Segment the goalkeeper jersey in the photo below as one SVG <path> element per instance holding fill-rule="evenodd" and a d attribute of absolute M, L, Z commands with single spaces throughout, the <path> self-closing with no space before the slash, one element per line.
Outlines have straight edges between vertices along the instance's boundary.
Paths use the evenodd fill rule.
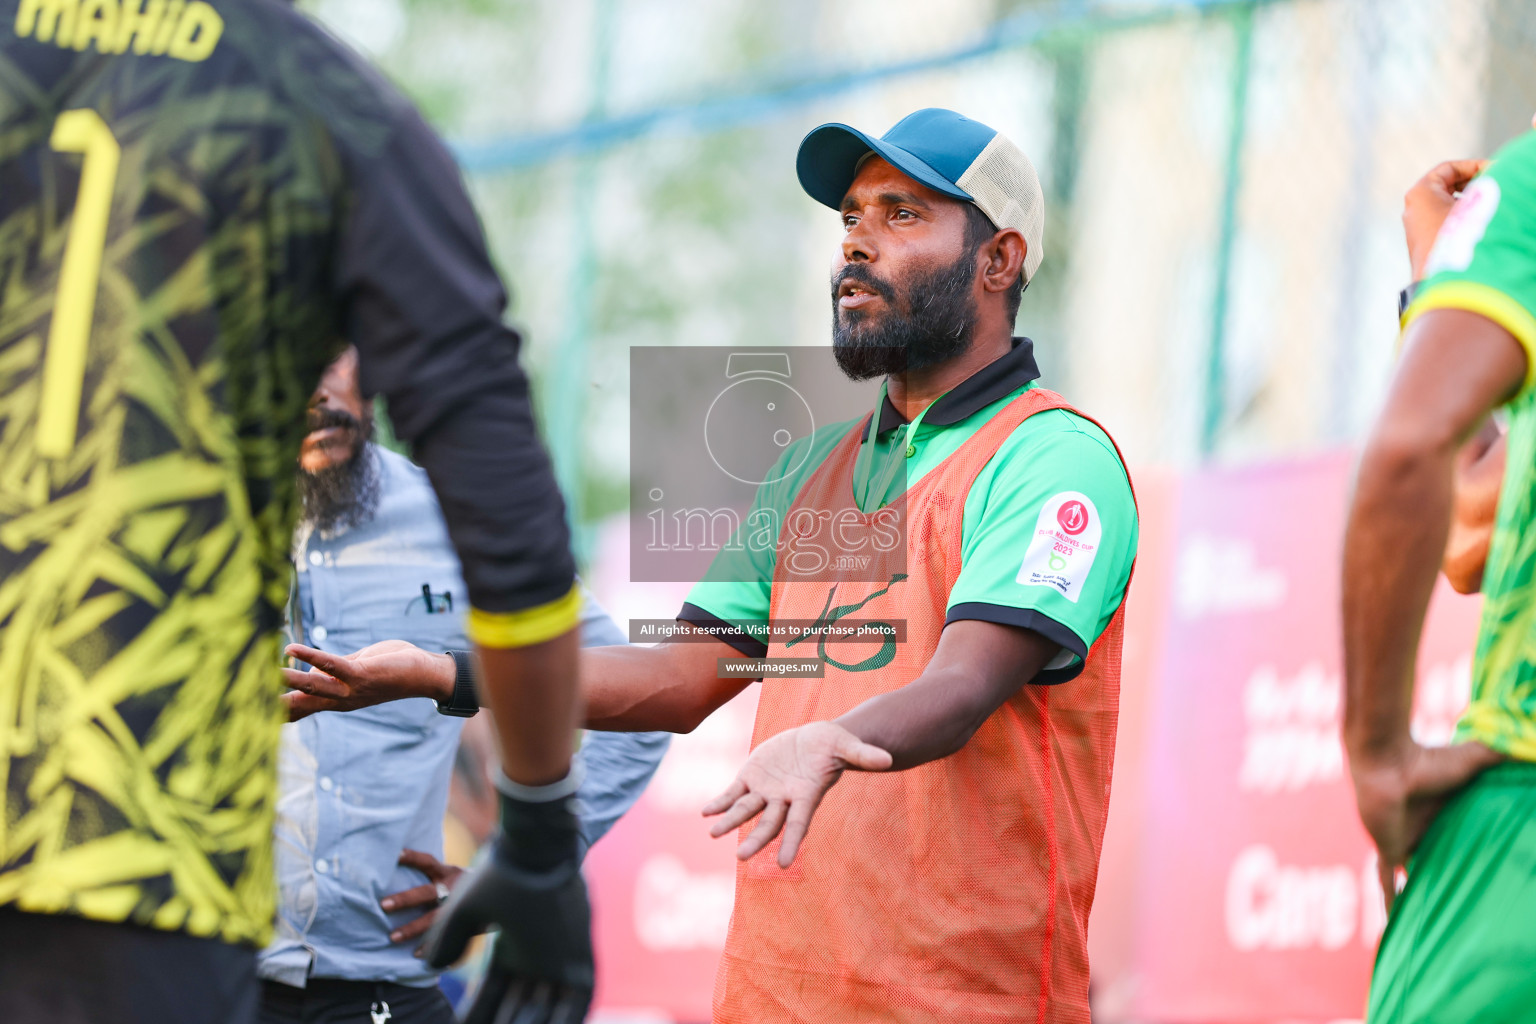
<path fill-rule="evenodd" d="M 273 915 L 271 837 L 280 723 L 279 626 L 290 579 L 287 555 L 297 508 L 294 478 L 308 400 L 323 368 L 348 340 L 359 346 L 364 391 L 387 395 L 393 421 L 436 485 L 478 620 L 507 643 L 531 642 L 574 623 L 573 574 L 562 504 L 535 431 L 515 334 L 500 322 L 506 300 L 454 162 L 414 109 L 356 56 L 285 2 L 256 0 L 0 0 L 0 767 L 5 803 L 0 823 L 0 905 L 178 930 L 233 942 L 265 942 Z"/>

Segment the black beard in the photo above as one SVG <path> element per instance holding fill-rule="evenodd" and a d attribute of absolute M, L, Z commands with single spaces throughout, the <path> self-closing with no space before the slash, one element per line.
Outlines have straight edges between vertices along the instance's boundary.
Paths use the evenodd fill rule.
<path fill-rule="evenodd" d="M 328 410 L 319 418 L 326 421 L 311 426 L 341 426 L 349 428 L 354 436 L 352 453 L 346 460 L 316 472 L 300 471 L 298 481 L 305 522 L 318 531 L 327 532 L 353 528 L 369 521 L 377 511 L 380 497 L 379 468 L 366 443 L 372 436 L 372 422 L 363 423 L 344 413 Z"/>
<path fill-rule="evenodd" d="M 913 277 L 901 297 L 889 283 L 876 277 L 864 264 L 848 264 L 832 278 L 834 319 L 833 346 L 836 363 L 849 378 L 856 381 L 921 369 L 950 360 L 968 350 L 975 326 L 972 292 L 976 271 L 975 252 L 966 251 L 953 264 Z M 880 315 L 841 309 L 836 292 L 843 282 L 852 280 L 884 298 L 886 308 Z"/>

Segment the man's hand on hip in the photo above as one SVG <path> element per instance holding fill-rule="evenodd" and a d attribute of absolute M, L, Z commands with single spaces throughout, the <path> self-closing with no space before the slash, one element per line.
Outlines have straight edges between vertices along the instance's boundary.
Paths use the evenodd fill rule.
<path fill-rule="evenodd" d="M 428 883 L 386 896 L 380 902 L 381 908 L 389 914 L 418 907 L 427 908 L 426 912 L 391 932 L 389 941 L 396 943 L 410 941 L 425 933 L 437 917 L 437 909 L 446 899 L 464 872 L 462 868 L 442 863 L 430 854 L 405 848 L 396 862 L 400 865 L 417 870 L 427 877 Z M 418 957 L 423 955 L 424 944 L 415 950 Z"/>
<path fill-rule="evenodd" d="M 1351 767 L 1361 819 L 1378 848 L 1381 881 L 1389 909 L 1396 897 L 1396 876 L 1447 802 L 1486 769 L 1505 760 L 1504 756 L 1477 742 L 1466 742 L 1447 747 L 1424 747 L 1411 742 L 1400 756 L 1383 764 L 1352 759 Z"/>
<path fill-rule="evenodd" d="M 373 644 L 349 656 L 341 656 L 294 643 L 285 648 L 285 654 L 314 667 L 314 672 L 283 667 L 285 682 L 297 692 L 284 695 L 292 722 L 319 711 L 349 711 L 402 698 L 425 697 L 444 702 L 452 698 L 456 669 L 452 656 L 423 650 L 399 639 Z"/>
<path fill-rule="evenodd" d="M 815 722 L 783 732 L 759 745 L 728 789 L 703 809 L 705 816 L 724 815 L 711 828 L 711 836 L 719 837 L 761 814 L 760 822 L 739 847 L 736 855 L 743 860 L 750 858 L 783 831 L 784 837 L 777 860 L 781 868 L 790 867 L 823 796 L 848 768 L 875 771 L 890 769 L 893 757 L 886 751 L 862 741 L 849 730 L 833 722 Z"/>

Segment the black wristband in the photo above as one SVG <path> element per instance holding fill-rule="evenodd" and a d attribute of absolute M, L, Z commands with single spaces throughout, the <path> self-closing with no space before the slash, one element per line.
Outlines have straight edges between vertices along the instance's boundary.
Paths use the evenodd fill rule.
<path fill-rule="evenodd" d="M 439 714 L 459 717 L 473 717 L 479 710 L 478 697 L 475 685 L 472 658 L 469 651 L 451 650 L 444 652 L 454 659 L 456 670 L 454 688 L 450 700 L 445 703 L 441 701 L 436 702 Z"/>

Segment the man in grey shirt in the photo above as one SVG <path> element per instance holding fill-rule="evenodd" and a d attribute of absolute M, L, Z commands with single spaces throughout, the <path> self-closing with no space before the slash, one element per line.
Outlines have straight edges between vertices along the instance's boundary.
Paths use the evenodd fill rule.
<path fill-rule="evenodd" d="M 380 900 L 453 876 L 438 869 L 450 777 L 463 723 L 475 705 L 416 698 L 339 714 L 316 714 L 283 728 L 275 861 L 280 889 L 276 937 L 259 958 L 263 1024 L 338 1019 L 451 1022 L 453 1013 L 436 986 L 437 974 L 413 953 L 420 907 L 385 912 Z M 355 352 L 349 350 L 329 367 L 310 404 L 310 428 L 299 457 L 306 516 L 294 539 L 296 582 L 289 618 L 294 641 L 344 655 L 383 640 L 404 640 L 436 652 L 466 649 L 464 582 L 427 474 L 407 459 L 369 442 L 373 418 L 358 385 Z M 636 801 L 668 746 L 668 734 L 593 733 L 577 756 L 586 773 L 578 795 L 582 838 L 589 847 Z M 580 620 L 583 645 L 624 643 L 622 632 L 588 595 Z"/>

